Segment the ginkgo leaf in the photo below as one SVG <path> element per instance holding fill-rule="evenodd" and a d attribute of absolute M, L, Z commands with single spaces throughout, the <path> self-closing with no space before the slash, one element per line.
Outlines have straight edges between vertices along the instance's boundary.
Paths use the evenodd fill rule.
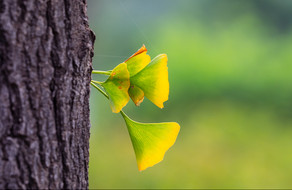
<path fill-rule="evenodd" d="M 146 54 L 147 52 L 147 50 L 144 44 L 138 51 L 128 58 L 125 62 L 127 64 L 127 68 L 130 74 L 130 77 L 135 75 L 136 74 L 149 64 L 151 60 L 150 56 Z"/>
<path fill-rule="evenodd" d="M 131 120 L 128 116 L 121 112 L 125 120 L 129 133 L 133 146 L 135 153 L 139 171 L 141 171 L 158 163 L 163 160 L 165 153 L 175 142 L 180 129 L 179 124 L 175 122 L 161 123 L 141 123 Z"/>
<path fill-rule="evenodd" d="M 134 76 L 149 64 L 151 60 L 150 56 L 146 54 L 148 52 L 144 44 L 140 49 L 127 59 L 125 62 L 127 64 L 127 68 L 130 74 L 130 77 Z M 135 104 L 137 106 L 139 106 L 142 101 L 143 103 L 144 97 L 144 92 L 138 87 L 134 85 L 131 85 L 128 92 L 132 100 Z"/>
<path fill-rule="evenodd" d="M 165 54 L 161 54 L 156 57 L 143 69 L 135 75 L 131 77 L 130 78 L 131 85 L 137 86 L 138 87 L 143 91 L 145 96 L 157 106 L 160 108 L 164 108 L 163 103 L 168 100 L 169 92 L 168 70 L 167 65 L 167 55 Z M 134 95 L 130 92 L 130 96 L 136 96 L 134 93 Z"/>
<path fill-rule="evenodd" d="M 142 101 L 143 103 L 144 97 L 144 92 L 138 87 L 134 85 L 130 85 L 130 87 L 128 91 L 129 94 L 132 100 L 135 104 L 137 106 L 139 106 Z"/>
<path fill-rule="evenodd" d="M 130 87 L 129 73 L 127 69 L 127 64 L 125 63 L 121 63 L 113 69 L 109 77 L 102 85 L 107 93 L 109 97 L 110 103 L 111 108 L 114 113 L 118 113 L 128 102 L 130 98 L 128 93 L 129 85 Z"/>

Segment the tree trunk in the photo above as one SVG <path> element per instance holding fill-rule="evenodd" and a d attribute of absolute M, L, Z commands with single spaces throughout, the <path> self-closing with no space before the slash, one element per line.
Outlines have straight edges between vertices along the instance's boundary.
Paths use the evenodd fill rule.
<path fill-rule="evenodd" d="M 88 27 L 86 8 L 86 0 L 0 0 L 0 188 L 23 189 L 31 188 L 36 189 L 88 189 L 89 132 L 90 127 L 89 116 L 89 102 L 91 71 L 91 59 L 93 55 L 93 49 L 94 35 Z"/>

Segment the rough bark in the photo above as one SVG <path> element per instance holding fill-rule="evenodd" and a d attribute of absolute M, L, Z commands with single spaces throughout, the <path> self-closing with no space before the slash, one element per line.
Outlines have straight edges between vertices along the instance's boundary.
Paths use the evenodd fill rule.
<path fill-rule="evenodd" d="M 94 35 L 88 27 L 86 8 L 86 0 L 0 0 L 0 189 L 8 188 L 15 189 L 26 189 L 30 188 L 37 189 L 84 189 L 88 187 L 89 130 L 90 126 L 89 117 L 89 100 L 91 72 L 91 59 L 93 55 L 93 47 Z"/>

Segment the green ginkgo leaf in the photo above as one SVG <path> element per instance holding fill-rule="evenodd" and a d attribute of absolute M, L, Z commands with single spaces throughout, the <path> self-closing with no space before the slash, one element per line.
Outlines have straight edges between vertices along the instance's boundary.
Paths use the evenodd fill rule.
<path fill-rule="evenodd" d="M 110 103 L 111 108 L 114 113 L 118 113 L 128 102 L 130 98 L 128 92 L 128 90 L 130 86 L 129 73 L 127 69 L 127 64 L 125 63 L 121 63 L 113 69 L 109 77 L 102 85 L 107 93 L 109 97 Z"/>
<path fill-rule="evenodd" d="M 128 59 L 124 62 L 127 64 L 130 75 L 130 83 L 129 94 L 134 103 L 138 106 L 144 100 L 144 95 L 158 107 L 163 108 L 163 103 L 168 100 L 169 90 L 168 73 L 167 62 L 167 58 L 166 54 L 159 55 L 150 62 L 150 56 L 146 54 L 147 50 L 144 44 L 141 48 Z"/>
<path fill-rule="evenodd" d="M 130 78 L 131 77 L 135 75 L 139 72 L 149 64 L 151 60 L 150 56 L 146 54 L 147 52 L 147 50 L 144 44 L 140 49 L 131 56 L 125 61 L 123 61 L 127 64 L 127 68 L 130 74 Z"/>
<path fill-rule="evenodd" d="M 132 77 L 130 79 L 131 85 L 137 86 L 138 87 L 144 92 L 145 96 L 157 106 L 160 108 L 164 108 L 163 103 L 168 100 L 169 90 L 168 72 L 167 63 L 167 55 L 165 54 L 161 54 L 156 57 L 143 69 L 138 73 Z M 130 93 L 130 97 L 134 95 Z"/>
<path fill-rule="evenodd" d="M 161 123 L 141 123 L 131 120 L 125 113 L 121 111 L 126 123 L 135 153 L 139 171 L 141 171 L 158 163 L 163 160 L 165 153 L 175 142 L 180 129 L 179 124 L 175 122 Z"/>
<path fill-rule="evenodd" d="M 147 48 L 143 45 L 140 49 L 124 62 L 115 67 L 112 71 L 104 71 L 94 70 L 93 74 L 101 74 L 110 75 L 108 79 L 105 82 L 101 82 L 92 80 L 91 84 L 107 98 L 110 100 L 110 104 L 112 111 L 116 113 L 120 112 L 125 120 L 135 153 L 139 171 L 141 171 L 162 161 L 166 152 L 175 142 L 180 129 L 179 124 L 175 122 L 155 123 L 140 123 L 132 120 L 121 110 L 129 101 L 130 97 L 137 106 L 142 102 L 145 96 L 156 105 L 161 108 L 163 108 L 163 103 L 168 100 L 169 90 L 167 59 L 167 54 L 160 54 L 151 61 L 150 57 L 147 53 Z M 101 85 L 106 92 L 96 85 L 94 83 Z"/>

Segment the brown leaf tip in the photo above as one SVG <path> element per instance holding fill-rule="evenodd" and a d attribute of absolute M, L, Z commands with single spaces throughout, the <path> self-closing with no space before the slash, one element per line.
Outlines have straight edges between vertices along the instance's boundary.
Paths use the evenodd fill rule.
<path fill-rule="evenodd" d="M 136 52 L 132 55 L 125 61 L 123 62 L 126 62 L 133 57 L 140 54 L 144 52 L 147 52 L 147 50 L 144 44 L 143 45 L 137 52 Z"/>

